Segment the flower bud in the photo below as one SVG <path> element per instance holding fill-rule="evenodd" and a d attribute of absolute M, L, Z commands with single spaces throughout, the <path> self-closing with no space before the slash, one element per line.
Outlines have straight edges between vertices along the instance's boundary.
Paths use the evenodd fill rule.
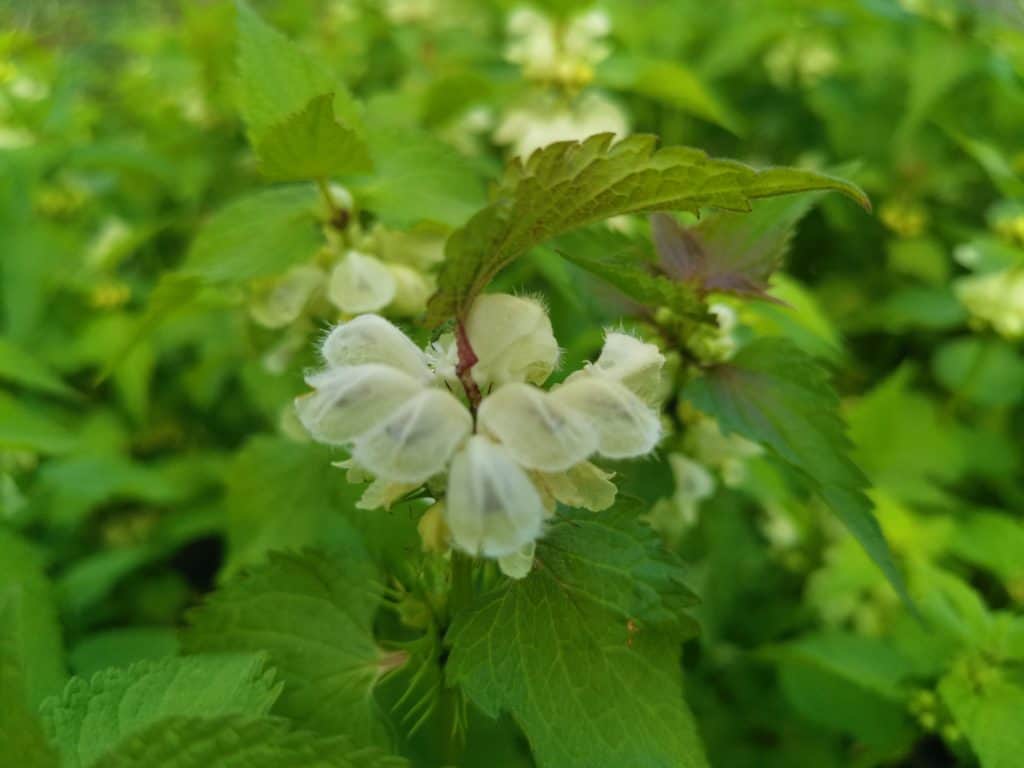
<path fill-rule="evenodd" d="M 546 310 L 535 300 L 504 294 L 485 294 L 476 299 L 466 320 L 466 333 L 478 360 L 472 370 L 474 378 L 481 387 L 516 382 L 529 382 L 540 386 L 557 366 L 559 351 Z"/>
<path fill-rule="evenodd" d="M 484 436 L 477 435 L 470 438 L 465 447 L 455 457 L 450 470 L 445 515 L 454 545 L 466 553 L 496 558 L 517 553 L 541 534 L 544 516 L 544 508 L 538 492 L 525 472 L 513 459 L 505 448 L 492 442 Z"/>
<path fill-rule="evenodd" d="M 447 552 L 450 547 L 450 533 L 445 518 L 445 502 L 437 502 L 427 509 L 421 518 L 417 526 L 422 542 L 423 551 L 439 554 Z"/>
<path fill-rule="evenodd" d="M 377 311 L 388 305 L 394 299 L 396 291 L 395 279 L 389 270 L 377 258 L 351 249 L 334 268 L 330 276 L 327 292 L 328 299 L 343 312 L 350 314 L 358 314 Z"/>

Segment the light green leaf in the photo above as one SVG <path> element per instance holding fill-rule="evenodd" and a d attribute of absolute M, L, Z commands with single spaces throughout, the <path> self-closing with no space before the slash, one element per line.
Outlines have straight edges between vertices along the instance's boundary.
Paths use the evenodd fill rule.
<path fill-rule="evenodd" d="M 51 585 L 45 573 L 41 557 L 29 544 L 13 533 L 0 527 L 0 655 L 17 667 L 23 688 L 19 691 L 5 687 L 0 698 L 18 697 L 34 708 L 47 696 L 59 691 L 65 679 L 61 633 Z"/>
<path fill-rule="evenodd" d="M 257 277 L 280 274 L 291 265 L 312 259 L 324 242 L 317 217 L 317 193 L 314 185 L 298 184 L 263 190 L 236 200 L 221 209 L 207 221 L 192 244 L 181 272 L 183 276 L 198 278 L 205 283 L 240 283 Z"/>
<path fill-rule="evenodd" d="M 294 550 L 316 546 L 324 548 L 353 546 L 351 542 L 358 539 L 343 514 L 353 509 L 360 488 L 347 482 L 343 472 L 332 466 L 330 449 L 310 443 L 304 444 L 272 437 L 258 436 L 249 441 L 237 455 L 228 470 L 226 504 L 228 534 L 228 555 L 223 577 L 231 578 L 243 568 L 263 562 L 268 552 L 275 549 Z M 360 562 L 366 556 L 357 548 Z"/>
<path fill-rule="evenodd" d="M 64 768 L 88 768 L 103 754 L 117 745 L 122 739 L 169 717 L 182 716 L 212 717 L 229 714 L 258 716 L 266 714 L 280 693 L 281 685 L 275 683 L 273 670 L 264 670 L 263 658 L 252 655 L 209 655 L 141 662 L 126 668 L 112 668 L 96 674 L 89 680 L 73 678 L 60 696 L 49 698 L 42 704 L 41 713 L 48 738 L 59 748 Z"/>
<path fill-rule="evenodd" d="M 386 755 L 374 749 L 358 748 L 342 735 L 322 736 L 292 729 L 285 720 L 274 718 L 252 719 L 234 716 L 212 718 L 168 718 L 123 741 L 118 748 L 102 757 L 94 764 L 94 768 L 404 768 L 408 763 L 403 759 Z"/>
<path fill-rule="evenodd" d="M 427 134 L 374 125 L 370 139 L 377 170 L 372 176 L 353 182 L 352 187 L 361 202 L 375 213 L 386 226 L 401 228 L 423 221 L 435 222 L 454 227 L 465 223 L 485 200 L 483 186 L 471 163 L 449 146 Z"/>
<path fill-rule="evenodd" d="M 712 159 L 696 148 L 670 147 L 655 151 L 655 137 L 640 135 L 612 144 L 613 134 L 598 134 L 580 142 L 558 142 L 536 152 L 526 161 L 514 160 L 495 200 L 449 238 L 437 292 L 430 302 L 429 322 L 434 326 L 457 314 L 461 316 L 496 273 L 531 248 L 567 231 L 614 216 L 668 210 L 696 211 L 704 206 L 748 212 L 751 199 L 819 189 L 837 189 L 866 206 L 867 198 L 854 184 L 810 171 L 787 168 L 771 168 L 759 171 L 735 161 Z"/>
<path fill-rule="evenodd" d="M 266 652 L 286 685 L 274 713 L 290 717 L 305 727 L 328 733 L 346 732 L 362 744 L 387 742 L 373 697 L 374 684 L 392 661 L 375 645 L 371 624 L 380 598 L 374 568 L 356 540 L 347 551 L 328 556 L 317 552 L 300 555 L 273 553 L 266 565 L 258 567 L 214 593 L 206 603 L 190 614 L 190 626 L 181 637 L 185 651 L 259 651 Z M 288 506 L 278 510 L 285 519 L 292 513 Z"/>
<path fill-rule="evenodd" d="M 366 145 L 356 129 L 342 124 L 337 119 L 334 105 L 335 93 L 326 93 L 312 99 L 303 109 L 266 130 L 256 144 L 256 151 L 260 158 L 262 172 L 272 179 L 289 181 L 324 178 L 350 173 L 368 171 L 372 166 Z"/>
<path fill-rule="evenodd" d="M 758 339 L 742 349 L 731 362 L 710 368 L 687 387 L 685 394 L 697 408 L 716 418 L 724 429 L 765 445 L 776 457 L 800 472 L 810 481 L 818 494 L 839 517 L 901 594 L 906 597 L 904 580 L 896 565 L 870 502 L 864 492 L 868 480 L 848 457 L 851 447 L 839 410 L 839 401 L 828 381 L 827 372 L 811 357 L 784 339 Z"/>
<path fill-rule="evenodd" d="M 40 392 L 67 398 L 77 398 L 77 393 L 60 379 L 58 375 L 35 355 L 31 354 L 7 338 L 0 336 L 0 379 Z"/>
<path fill-rule="evenodd" d="M 629 58 L 621 56 L 610 59 L 598 71 L 598 82 L 614 89 L 635 93 L 712 122 L 737 135 L 742 135 L 744 130 L 741 118 L 710 89 L 696 73 L 678 62 L 664 59 Z"/>
<path fill-rule="evenodd" d="M 33 408 L 0 390 L 0 448 L 30 451 L 46 455 L 67 453 L 75 446 L 74 437 L 68 429 L 39 410 Z"/>
<path fill-rule="evenodd" d="M 692 718 L 683 698 L 679 660 L 679 641 L 692 627 L 681 608 L 692 601 L 677 562 L 660 550 L 650 531 L 643 530 L 633 517 L 620 511 L 572 518 L 555 524 L 538 547 L 535 570 L 523 581 L 506 581 L 479 600 L 473 608 L 457 616 L 447 640 L 452 645 L 447 674 L 482 710 L 493 717 L 506 709 L 523 728 L 540 768 L 618 768 L 622 766 L 688 768 L 707 765 Z"/>
<path fill-rule="evenodd" d="M 939 683 L 939 691 L 943 701 L 977 755 L 982 768 L 1017 768 L 1024 753 L 1024 730 L 1021 726 L 1021 718 L 1024 711 L 1024 676 L 1009 669 L 997 667 L 980 658 L 965 658 Z"/>
<path fill-rule="evenodd" d="M 17 768 L 59 768 L 59 757 L 48 743 L 39 720 L 21 692 L 26 686 L 16 655 L 10 652 L 0 629 L 0 755 L 18 757 Z"/>

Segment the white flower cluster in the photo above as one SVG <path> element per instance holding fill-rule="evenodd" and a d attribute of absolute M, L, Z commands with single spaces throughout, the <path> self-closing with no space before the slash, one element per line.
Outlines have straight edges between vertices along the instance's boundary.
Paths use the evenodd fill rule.
<path fill-rule="evenodd" d="M 508 60 L 521 66 L 523 73 L 528 79 L 554 82 L 570 85 L 584 85 L 592 79 L 594 67 L 609 55 L 610 49 L 605 41 L 611 30 L 611 21 L 604 11 L 592 10 L 575 16 L 563 23 L 558 23 L 548 16 L 534 9 L 523 7 L 513 11 L 508 18 L 509 43 L 504 54 Z"/>
<path fill-rule="evenodd" d="M 359 503 L 362 508 L 384 507 L 427 482 L 436 489 L 447 471 L 446 499 L 433 510 L 426 526 L 435 540 L 441 523 L 450 545 L 468 554 L 496 559 L 507 574 L 521 578 L 530 569 L 534 545 L 557 502 L 597 511 L 613 503 L 616 489 L 609 475 L 588 461 L 596 455 L 618 460 L 649 454 L 662 435 L 659 415 L 651 404 L 664 360 L 657 348 L 623 333 L 609 333 L 599 359 L 549 390 L 540 388 L 557 365 L 559 352 L 546 312 L 536 300 L 492 293 L 475 301 L 464 327 L 477 361 L 470 373 L 483 394 L 475 419 L 455 370 L 455 339 L 444 337 L 424 352 L 390 322 L 376 315 L 364 315 L 334 328 L 321 347 L 326 368 L 306 379 L 314 391 L 295 401 L 299 418 L 315 440 L 350 448 L 351 459 L 344 464 L 356 478 L 370 474 L 374 479 Z"/>
<path fill-rule="evenodd" d="M 1024 338 L 1024 268 L 1011 268 L 1004 270 L 965 277 L 958 280 L 955 285 L 955 293 L 962 304 L 979 324 L 991 326 L 995 331 L 1007 339 L 1014 340 Z"/>

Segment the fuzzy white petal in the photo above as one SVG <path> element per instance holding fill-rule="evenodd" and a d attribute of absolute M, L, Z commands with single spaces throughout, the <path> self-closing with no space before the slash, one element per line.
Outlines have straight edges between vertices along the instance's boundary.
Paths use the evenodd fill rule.
<path fill-rule="evenodd" d="M 500 385 L 511 382 L 543 383 L 558 364 L 559 350 L 546 309 L 538 302 L 531 299 L 504 294 L 485 294 L 475 300 L 466 321 L 466 333 L 478 359 L 473 369 L 474 378 L 482 388 L 492 384 Z"/>
<path fill-rule="evenodd" d="M 415 378 L 426 381 L 431 378 L 424 353 L 398 328 L 379 315 L 367 314 L 338 325 L 332 330 L 323 343 L 321 350 L 323 357 L 330 366 L 352 366 L 370 363 L 379 363 L 397 368 Z"/>
<path fill-rule="evenodd" d="M 296 411 L 302 424 L 317 441 L 343 446 L 373 427 L 423 389 L 423 384 L 395 367 L 375 364 L 333 368 L 307 377 L 307 382 L 315 391 L 295 399 Z"/>
<path fill-rule="evenodd" d="M 483 400 L 478 413 L 478 425 L 480 429 L 500 441 L 518 463 L 527 468 L 552 472 L 563 471 L 584 460 L 598 449 L 598 436 L 583 414 L 553 399 L 549 393 L 527 384 L 514 383 L 505 385 Z"/>
<path fill-rule="evenodd" d="M 392 481 L 420 484 L 441 471 L 457 448 L 472 431 L 472 418 L 467 408 L 448 392 L 437 389 L 428 389 L 419 393 L 371 430 L 355 441 L 352 455 L 355 461 L 378 477 Z"/>
<path fill-rule="evenodd" d="M 477 434 L 471 438 L 453 461 L 449 477 L 445 511 L 448 527 L 455 547 L 470 554 L 491 557 L 503 557 L 517 552 L 540 535 L 543 526 L 544 510 L 539 494 L 530 479 L 505 448 Z"/>
<path fill-rule="evenodd" d="M 624 333 L 610 332 L 606 336 L 600 356 L 588 370 L 620 382 L 646 402 L 652 402 L 660 390 L 659 384 L 661 373 L 665 358 L 656 346 Z"/>
<path fill-rule="evenodd" d="M 649 453 L 661 437 L 661 425 L 658 415 L 635 394 L 617 381 L 599 376 L 585 376 L 568 381 L 551 393 L 550 398 L 566 409 L 583 414 L 587 423 L 596 431 L 599 441 L 596 451 L 609 458 L 632 458 Z"/>

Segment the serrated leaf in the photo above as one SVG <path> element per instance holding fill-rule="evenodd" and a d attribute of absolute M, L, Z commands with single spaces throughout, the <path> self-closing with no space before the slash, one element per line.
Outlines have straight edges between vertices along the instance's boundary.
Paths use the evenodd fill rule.
<path fill-rule="evenodd" d="M 5 663 L 15 667 L 22 688 L 15 690 L 12 682 L 13 674 L 6 678 L 2 698 L 19 698 L 34 709 L 46 696 L 59 691 L 65 680 L 61 632 L 51 584 L 45 573 L 41 557 L 28 543 L 16 535 L 0 527 L 0 655 Z"/>
<path fill-rule="evenodd" d="M 89 680 L 73 678 L 60 696 L 47 699 L 42 705 L 41 714 L 47 736 L 60 751 L 64 768 L 88 768 L 104 753 L 114 748 L 121 740 L 169 717 L 182 716 L 212 717 L 227 714 L 257 716 L 266 714 L 280 693 L 281 685 L 274 682 L 274 673 L 265 669 L 263 659 L 254 655 L 209 655 L 141 662 L 126 668 L 112 668 L 96 674 Z"/>
<path fill-rule="evenodd" d="M 449 146 L 427 134 L 375 126 L 369 138 L 376 164 L 376 171 L 372 176 L 352 182 L 352 187 L 362 201 L 387 226 L 401 228 L 423 221 L 435 222 L 454 227 L 465 223 L 485 199 L 483 186 L 471 163 Z"/>
<path fill-rule="evenodd" d="M 697 408 L 717 419 L 724 429 L 765 445 L 775 456 L 805 476 L 825 503 L 837 514 L 900 593 L 908 601 L 904 580 L 895 563 L 870 501 L 864 492 L 868 481 L 848 456 L 851 448 L 839 410 L 838 398 L 829 384 L 827 372 L 814 359 L 784 339 L 758 339 L 745 347 L 728 363 L 712 367 L 686 387 L 685 394 Z"/>
<path fill-rule="evenodd" d="M 692 627 L 681 608 L 693 602 L 678 562 L 660 550 L 650 531 L 643 530 L 630 513 L 621 511 L 575 517 L 555 524 L 538 547 L 535 570 L 522 581 L 508 581 L 481 598 L 473 608 L 457 616 L 447 639 L 452 647 L 447 669 L 450 682 L 459 685 L 474 703 L 492 717 L 508 710 L 524 731 L 541 768 L 648 766 L 683 768 L 706 765 L 694 724 L 683 698 L 679 662 L 679 641 Z"/>
<path fill-rule="evenodd" d="M 944 703 L 977 755 L 982 768 L 1017 768 L 1024 750 L 1024 730 L 1021 726 L 1021 717 L 1024 712 L 1024 675 L 1014 673 L 1012 669 L 989 666 L 986 661 L 978 660 L 972 665 L 961 662 L 939 683 L 939 692 Z"/>
<path fill-rule="evenodd" d="M 358 748 L 342 735 L 323 736 L 291 728 L 287 721 L 275 718 L 250 719 L 234 716 L 213 718 L 172 718 L 164 720 L 124 741 L 117 749 L 104 755 L 94 764 L 94 768 L 406 768 L 407 762 L 374 749 Z"/>
<path fill-rule="evenodd" d="M 510 165 L 496 201 L 480 211 L 448 239 L 446 257 L 439 279 L 439 290 L 431 300 L 428 321 L 434 326 L 457 314 L 461 316 L 496 273 L 531 248 L 567 231 L 614 216 L 668 210 L 696 211 L 704 206 L 739 211 L 749 211 L 751 199 L 804 191 L 835 189 L 867 206 L 867 200 L 862 191 L 850 182 L 805 170 L 786 168 L 770 168 L 759 171 L 732 160 L 712 159 L 699 149 L 670 147 L 655 151 L 655 137 L 638 135 L 613 144 L 613 134 L 599 134 L 582 141 L 559 142 L 537 151 L 525 162 L 517 159 Z"/>
<path fill-rule="evenodd" d="M 254 278 L 282 273 L 291 265 L 312 259 L 324 242 L 317 216 L 317 193 L 313 185 L 298 184 L 268 189 L 237 199 L 215 213 L 205 224 L 192 244 L 180 274 L 184 277 L 198 278 L 204 283 L 240 283 Z"/>
<path fill-rule="evenodd" d="M 674 279 L 691 284 L 703 293 L 720 292 L 755 298 L 772 299 L 767 293 L 769 278 L 780 266 L 797 224 L 820 195 L 807 194 L 760 202 L 747 214 L 720 212 L 711 214 L 692 227 L 684 227 L 666 213 L 655 213 L 650 216 L 652 235 L 664 273 Z"/>
<path fill-rule="evenodd" d="M 312 99 L 303 109 L 271 127 L 262 134 L 255 147 L 261 162 L 261 171 L 271 179 L 289 181 L 324 178 L 344 174 L 368 171 L 372 166 L 367 147 L 361 136 L 361 130 L 341 123 L 335 115 L 335 93 L 326 93 Z"/>
<path fill-rule="evenodd" d="M 265 651 L 286 685 L 274 713 L 291 717 L 304 727 L 324 732 L 346 732 L 363 743 L 385 743 L 387 739 L 371 692 L 382 670 L 383 653 L 374 642 L 371 625 L 380 597 L 373 565 L 356 541 L 347 552 L 332 556 L 311 552 L 302 555 L 274 553 L 267 564 L 252 570 L 214 593 L 205 604 L 190 613 L 190 627 L 181 635 L 184 651 Z M 281 514 L 287 516 L 290 510 L 283 508 Z"/>

